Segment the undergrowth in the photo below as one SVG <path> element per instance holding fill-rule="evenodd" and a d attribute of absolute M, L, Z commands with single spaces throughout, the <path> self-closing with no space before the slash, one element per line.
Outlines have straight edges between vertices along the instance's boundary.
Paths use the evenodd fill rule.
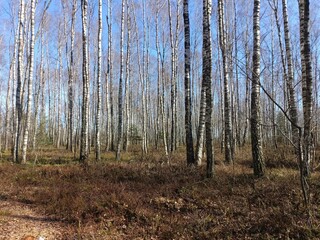
<path fill-rule="evenodd" d="M 63 150 L 58 157 L 53 150 L 42 155 L 42 161 L 22 166 L 3 162 L 0 166 L 0 172 L 2 192 L 0 196 L 2 200 L 14 200 L 26 203 L 54 218 L 65 223 L 66 227 L 65 239 L 262 239 L 320 239 L 320 179 L 319 172 L 314 172 L 311 181 L 311 202 L 309 215 L 304 207 L 300 190 L 298 172 L 291 154 L 285 155 L 269 150 L 267 160 L 268 171 L 267 176 L 257 179 L 253 177 L 248 150 L 243 150 L 237 153 L 235 164 L 228 166 L 223 164 L 221 152 L 216 154 L 216 171 L 214 179 L 206 179 L 204 167 L 192 168 L 186 167 L 183 150 L 171 158 L 171 164 L 167 165 L 163 156 L 157 152 L 144 156 L 125 154 L 126 158 L 121 162 L 112 161 L 109 152 L 103 156 L 104 160 L 98 163 L 93 161 L 85 168 L 77 163 L 71 156 L 63 159 Z M 54 160 L 60 158 L 60 162 L 53 164 Z"/>

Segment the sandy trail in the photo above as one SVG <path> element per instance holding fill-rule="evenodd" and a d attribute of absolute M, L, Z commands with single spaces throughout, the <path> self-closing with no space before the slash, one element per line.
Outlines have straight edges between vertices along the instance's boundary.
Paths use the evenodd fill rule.
<path fill-rule="evenodd" d="M 56 240 L 63 239 L 62 232 L 63 227 L 61 223 L 53 220 L 36 212 L 30 206 L 14 201 L 0 199 L 0 240 L 19 240 L 28 235 L 34 236 L 38 239 L 40 236 L 46 240 Z"/>

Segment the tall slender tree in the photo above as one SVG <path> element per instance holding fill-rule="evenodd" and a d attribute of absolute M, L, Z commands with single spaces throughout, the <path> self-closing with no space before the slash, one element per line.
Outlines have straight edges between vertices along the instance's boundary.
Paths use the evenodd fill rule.
<path fill-rule="evenodd" d="M 219 34 L 219 39 L 222 56 L 223 78 L 224 94 L 224 130 L 225 158 L 225 162 L 229 164 L 233 161 L 232 146 L 232 133 L 231 110 L 230 98 L 229 83 L 229 71 L 227 53 L 228 55 L 227 49 L 226 34 L 224 20 L 224 0 L 218 0 L 218 4 Z"/>
<path fill-rule="evenodd" d="M 96 122 L 96 134 L 95 138 L 96 142 L 95 156 L 97 161 L 100 161 L 101 157 L 100 142 L 100 135 L 101 115 L 101 68 L 102 62 L 101 64 L 102 56 L 102 0 L 99 0 L 98 15 L 98 56 L 97 77 L 97 101 Z"/>
<path fill-rule="evenodd" d="M 265 171 L 265 167 L 261 140 L 261 124 L 260 101 L 260 0 L 254 0 L 253 19 L 253 56 L 252 60 L 253 64 L 252 80 L 251 103 L 251 136 L 252 150 L 253 164 L 254 176 L 260 177 L 264 175 Z"/>
<path fill-rule="evenodd" d="M 205 128 L 206 104 L 206 88 L 204 80 L 202 80 L 200 98 L 200 103 L 199 120 L 197 132 L 196 152 L 195 154 L 196 162 L 197 165 L 201 165 L 202 161 L 203 154 L 204 136 L 205 132 Z"/>
<path fill-rule="evenodd" d="M 185 122 L 186 140 L 187 165 L 191 165 L 195 163 L 194 152 L 193 142 L 192 129 L 192 115 L 191 108 L 192 110 L 191 101 L 190 67 L 190 36 L 189 13 L 189 2 L 188 0 L 184 0 L 183 3 L 183 7 L 184 29 L 184 34 L 185 40 L 184 38 L 185 50 L 185 105 Z"/>
<path fill-rule="evenodd" d="M 19 26 L 18 47 L 18 54 L 17 75 L 16 96 L 16 111 L 15 118 L 14 122 L 15 122 L 14 130 L 15 134 L 14 138 L 15 138 L 13 153 L 13 160 L 18 163 L 20 162 L 19 155 L 19 149 L 20 137 L 22 121 L 22 114 L 21 93 L 21 87 L 23 75 L 23 58 L 24 32 L 24 28 L 25 4 L 24 0 L 20 0 L 19 22 Z"/>
<path fill-rule="evenodd" d="M 214 171 L 214 166 L 212 136 L 212 110 L 213 106 L 212 101 L 212 60 L 211 37 L 211 16 L 212 0 L 203 0 L 203 69 L 202 76 L 205 88 L 205 102 L 206 100 L 205 109 L 205 132 L 206 142 L 207 164 L 207 177 L 210 178 L 213 176 Z"/>
<path fill-rule="evenodd" d="M 69 76 L 68 81 L 68 128 L 67 147 L 70 151 L 74 151 L 73 141 L 74 123 L 74 118 L 73 114 L 74 110 L 74 98 L 73 94 L 74 90 L 73 84 L 74 86 L 74 70 L 75 66 L 74 59 L 74 49 L 75 29 L 75 23 L 77 4 L 77 0 L 73 0 L 72 7 L 71 27 L 70 56 L 70 65 L 68 71 Z"/>
<path fill-rule="evenodd" d="M 33 75 L 34 55 L 34 43 L 35 39 L 34 32 L 34 22 L 35 8 L 36 8 L 35 4 L 35 0 L 31 0 L 30 13 L 30 21 L 31 19 L 30 26 L 30 38 L 29 67 L 28 88 L 27 109 L 26 120 L 26 124 L 24 129 L 24 133 L 22 149 L 22 163 L 26 163 L 27 161 L 27 152 L 29 135 L 30 125 L 31 116 L 32 90 Z"/>
<path fill-rule="evenodd" d="M 291 126 L 292 130 L 293 142 L 294 143 L 296 148 L 298 147 L 299 143 L 299 129 L 297 128 L 298 122 L 298 116 L 296 99 L 296 95 L 294 85 L 294 79 L 293 60 L 290 41 L 290 36 L 289 23 L 287 9 L 287 2 L 286 0 L 282 0 L 284 30 L 286 55 L 287 59 L 287 85 L 289 96 L 289 104 L 288 102 L 289 108 L 289 112 L 291 120 Z"/>
<path fill-rule="evenodd" d="M 177 68 L 178 64 L 177 62 L 178 40 L 179 22 L 180 17 L 179 10 L 179 0 L 177 2 L 177 8 L 175 33 L 174 35 L 172 13 L 171 8 L 171 4 L 170 0 L 168 0 L 168 7 L 169 27 L 170 36 L 171 54 L 171 142 L 170 151 L 172 152 L 176 149 L 177 145 Z"/>
<path fill-rule="evenodd" d="M 15 56 L 16 42 L 14 45 L 14 51 L 9 71 L 8 84 L 6 98 L 6 103 L 5 126 L 5 137 L 4 150 L 6 151 L 8 148 L 8 141 L 10 133 L 11 126 L 10 125 L 10 114 L 11 116 L 10 109 L 10 105 L 12 92 L 11 87 L 12 89 L 13 76 L 15 64 L 13 64 L 15 60 Z"/>
<path fill-rule="evenodd" d="M 82 49 L 83 53 L 82 70 L 83 88 L 82 105 L 81 128 L 80 151 L 80 162 L 84 163 L 87 161 L 89 153 L 89 141 L 88 137 L 89 133 L 89 82 L 88 59 L 88 35 L 87 22 L 88 0 L 81 0 L 82 16 Z"/>
<path fill-rule="evenodd" d="M 304 122 L 303 131 L 303 158 L 304 166 L 302 166 L 305 177 L 310 174 L 310 164 L 312 157 L 311 151 L 312 139 L 312 109 L 313 93 L 312 64 L 311 60 L 310 37 L 310 5 L 309 0 L 299 0 L 299 7 L 300 29 L 300 47 L 301 55 L 302 77 L 302 89 L 303 111 L 303 118 Z"/>
<path fill-rule="evenodd" d="M 124 30 L 124 18 L 125 0 L 122 0 L 121 15 L 121 30 L 120 37 L 120 67 L 119 82 L 118 103 L 118 139 L 117 144 L 116 159 L 120 161 L 121 145 L 122 147 L 123 137 L 123 87 L 123 67 L 124 63 L 123 52 Z"/>
<path fill-rule="evenodd" d="M 107 62 L 106 83 L 106 105 L 107 113 L 106 134 L 106 150 L 110 150 L 110 149 L 114 150 L 114 140 L 113 119 L 113 107 L 112 100 L 113 102 L 112 95 L 112 85 L 113 75 L 112 54 L 112 0 L 108 0 L 108 13 L 107 17 L 108 35 L 108 53 Z"/>
<path fill-rule="evenodd" d="M 125 91 L 125 102 L 126 122 L 125 137 L 124 146 L 124 150 L 127 151 L 129 146 L 129 135 L 131 123 L 130 120 L 130 90 L 129 92 L 130 88 L 131 66 L 131 18 L 129 10 L 129 4 L 127 0 L 127 43 L 126 64 L 126 70 Z"/>
<path fill-rule="evenodd" d="M 162 7 L 164 6 L 165 2 L 164 3 L 163 1 L 161 6 L 159 0 L 157 0 L 156 19 L 156 39 L 157 61 L 157 84 L 158 106 L 158 117 L 157 121 L 160 127 L 160 121 L 162 124 L 162 129 L 161 129 L 164 148 L 165 154 L 168 159 L 168 152 L 167 135 L 165 115 L 164 106 L 164 83 L 163 85 L 164 79 L 164 68 L 163 64 L 164 62 L 163 60 L 164 54 L 161 53 L 159 35 L 159 13 Z M 160 128 L 159 126 L 159 130 L 160 132 Z"/>
<path fill-rule="evenodd" d="M 148 85 L 147 80 L 147 54 L 146 52 L 148 51 L 147 44 L 147 23 L 148 25 L 146 18 L 146 4 L 144 0 L 142 3 L 143 4 L 142 8 L 143 12 L 142 20 L 143 24 L 143 47 L 142 52 L 143 50 L 142 59 L 142 67 L 139 63 L 139 69 L 140 79 L 142 91 L 142 100 L 141 98 L 142 104 L 142 153 L 145 154 L 147 153 L 147 135 L 147 89 Z"/>

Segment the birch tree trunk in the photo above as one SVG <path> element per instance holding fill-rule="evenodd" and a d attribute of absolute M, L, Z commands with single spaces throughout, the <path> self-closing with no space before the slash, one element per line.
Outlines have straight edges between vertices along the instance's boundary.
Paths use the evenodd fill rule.
<path fill-rule="evenodd" d="M 211 16 L 212 0 L 203 0 L 203 80 L 205 87 L 205 99 L 206 103 L 205 114 L 205 130 L 206 142 L 207 164 L 207 177 L 209 178 L 213 177 L 214 169 L 213 149 L 212 140 L 212 107 L 213 109 L 212 102 L 212 58 L 211 53 L 212 55 L 211 44 L 211 25 L 210 27 L 211 20 Z"/>
<path fill-rule="evenodd" d="M 163 85 L 164 72 L 163 59 L 161 58 L 161 54 L 159 36 L 159 12 L 162 7 L 163 7 L 164 3 L 162 3 L 162 5 L 157 7 L 156 16 L 156 39 L 157 59 L 157 84 L 158 104 L 158 117 L 157 121 L 160 127 L 160 122 L 161 120 L 162 128 L 162 135 L 164 147 L 165 154 L 168 159 L 168 149 L 167 138 L 166 123 L 165 119 L 164 102 L 164 83 Z M 159 5 L 159 2 L 156 3 Z M 159 126 L 159 130 L 160 132 L 160 128 Z"/>
<path fill-rule="evenodd" d="M 98 15 L 98 52 L 97 81 L 97 102 L 96 123 L 96 138 L 95 136 L 96 143 L 96 147 L 95 151 L 96 161 L 100 161 L 101 160 L 101 156 L 100 151 L 101 153 L 100 144 L 100 139 L 101 111 L 101 74 L 102 46 L 102 0 L 99 0 Z"/>
<path fill-rule="evenodd" d="M 293 139 L 293 143 L 295 144 L 296 151 L 299 144 L 299 130 L 296 126 L 298 125 L 298 115 L 297 108 L 296 95 L 294 85 L 294 78 L 293 61 L 290 42 L 290 33 L 289 26 L 286 0 L 282 0 L 283 14 L 284 31 L 285 37 L 285 45 L 287 61 L 287 84 L 289 96 L 289 111 L 290 117 L 292 122 L 291 127 Z"/>
<path fill-rule="evenodd" d="M 251 102 L 251 134 L 252 150 L 253 164 L 254 176 L 260 177 L 264 175 L 265 171 L 265 167 L 261 141 L 261 125 L 260 102 L 260 0 L 254 0 L 253 19 L 253 59 L 252 57 L 253 65 L 252 81 Z"/>
<path fill-rule="evenodd" d="M 300 47 L 301 55 L 302 77 L 302 89 L 303 111 L 304 124 L 303 129 L 304 129 L 303 136 L 303 158 L 304 166 L 300 166 L 303 168 L 303 174 L 306 176 L 310 175 L 311 150 L 312 140 L 312 104 L 313 94 L 312 87 L 313 89 L 312 68 L 311 58 L 310 39 L 310 34 L 309 30 L 310 24 L 310 17 L 309 0 L 300 0 L 299 3 L 300 32 Z"/>
<path fill-rule="evenodd" d="M 123 90 L 123 61 L 124 63 L 123 54 L 123 48 L 124 28 L 124 12 L 125 0 L 122 0 L 121 20 L 121 24 L 120 49 L 120 69 L 119 84 L 118 103 L 118 139 L 117 143 L 116 160 L 120 160 L 121 147 L 123 140 Z"/>
<path fill-rule="evenodd" d="M 113 144 L 114 140 L 113 135 L 113 114 L 112 93 L 112 77 L 113 79 L 112 70 L 112 5 L 112 0 L 108 0 L 108 14 L 107 18 L 108 34 L 108 52 L 107 63 L 106 84 L 106 105 L 107 111 L 106 138 L 106 148 L 107 152 L 110 148 L 114 150 Z"/>
<path fill-rule="evenodd" d="M 32 145 L 32 149 L 35 150 L 36 148 L 36 143 L 38 131 L 39 127 L 41 131 L 42 129 L 42 115 L 43 101 L 41 105 L 40 107 L 40 97 L 43 98 L 44 84 L 44 69 L 43 71 L 44 65 L 43 67 L 44 61 L 43 62 L 44 56 L 44 44 L 43 37 L 44 39 L 43 32 L 43 25 L 42 23 L 39 32 L 40 30 L 40 57 L 38 81 L 39 86 L 36 94 L 35 107 L 35 112 L 34 116 L 35 120 L 35 124 L 33 136 Z M 38 124 L 39 107 L 40 109 L 40 120 Z"/>
<path fill-rule="evenodd" d="M 82 109 L 81 126 L 81 132 L 80 155 L 80 162 L 85 163 L 88 159 L 88 155 L 89 155 L 88 151 L 89 145 L 88 139 L 89 117 L 89 92 L 88 59 L 88 47 L 87 12 L 88 4 L 87 0 L 81 0 L 82 16 L 82 41 L 83 47 L 82 45 L 83 55 L 82 69 L 83 87 Z"/>
<path fill-rule="evenodd" d="M 160 117 L 161 113 L 160 100 L 160 73 L 161 71 L 160 66 L 161 68 L 160 61 L 160 55 L 159 36 L 159 13 L 160 9 L 159 4 L 159 0 L 156 1 L 156 2 L 155 27 L 155 35 L 156 33 L 155 39 L 156 43 L 157 59 L 157 106 L 156 123 L 155 134 L 156 132 L 155 141 L 156 149 L 160 148 L 159 147 L 160 126 Z"/>
<path fill-rule="evenodd" d="M 236 137 L 235 142 L 238 148 L 240 148 L 241 142 L 241 135 L 240 137 L 242 125 L 241 124 L 241 120 L 240 115 L 241 117 L 240 102 L 240 95 L 239 76 L 239 68 L 237 63 L 235 64 L 236 90 L 236 117 L 233 122 L 234 122 L 234 128 L 236 131 Z M 236 0 L 233 1 L 234 17 L 234 46 L 235 58 L 236 62 L 238 58 L 238 30 L 237 32 L 238 24 L 237 11 L 236 4 Z M 232 152 L 234 157 L 234 151 L 235 153 L 236 146 L 234 146 Z"/>
<path fill-rule="evenodd" d="M 20 133 L 21 133 L 22 114 L 21 95 L 21 86 L 23 75 L 23 47 L 24 43 L 23 39 L 24 25 L 24 12 L 25 4 L 24 0 L 20 0 L 19 22 L 18 53 L 17 75 L 16 97 L 16 111 L 15 128 L 14 126 L 15 134 L 15 139 L 13 153 L 13 161 L 19 163 L 20 163 L 19 154 Z"/>
<path fill-rule="evenodd" d="M 206 102 L 206 88 L 204 80 L 202 80 L 201 90 L 200 97 L 200 103 L 199 122 L 197 132 L 197 136 L 196 151 L 195 156 L 196 160 L 195 160 L 197 165 L 201 165 L 202 162 L 203 152 L 204 138 L 205 126 Z"/>
<path fill-rule="evenodd" d="M 191 97 L 190 74 L 190 36 L 189 13 L 189 5 L 188 7 L 189 0 L 184 0 L 183 3 L 183 8 L 184 28 L 184 32 L 185 42 L 184 40 L 185 48 L 185 122 L 186 140 L 187 165 L 191 165 L 195 164 L 194 151 L 193 143 L 192 128 L 192 114 L 191 110 L 192 108 L 191 101 Z"/>
<path fill-rule="evenodd" d="M 177 50 L 178 52 L 177 46 L 178 42 L 177 37 L 179 26 L 179 0 L 177 3 L 177 8 L 176 31 L 175 38 L 173 33 L 172 18 L 171 5 L 170 0 L 168 0 L 168 5 L 169 25 L 170 33 L 171 55 L 171 142 L 170 151 L 172 152 L 176 149 L 177 145 Z"/>
<path fill-rule="evenodd" d="M 6 151 L 8 148 L 8 140 L 10 133 L 10 120 L 9 122 L 10 116 L 10 104 L 11 98 L 10 100 L 11 95 L 12 81 L 14 81 L 13 77 L 13 73 L 14 69 L 13 63 L 15 56 L 15 49 L 14 51 L 11 64 L 10 65 L 9 76 L 8 80 L 8 84 L 6 98 L 6 105 L 5 112 L 6 110 L 5 121 L 5 137 L 4 150 Z"/>
<path fill-rule="evenodd" d="M 281 60 L 283 71 L 283 79 L 289 91 L 290 87 L 291 86 L 289 85 L 293 86 L 292 83 L 290 84 L 290 81 L 294 82 L 293 81 L 293 74 L 291 80 L 289 80 L 286 63 L 285 54 L 283 48 L 281 29 L 280 23 L 278 15 L 278 9 L 277 2 L 274 0 L 272 5 L 271 8 L 273 9 L 276 22 L 277 31 L 278 35 L 279 46 L 280 50 Z M 290 105 L 292 105 L 292 103 L 290 99 L 290 92 L 288 97 L 288 95 L 285 86 L 283 89 L 284 103 L 284 107 L 288 104 L 290 111 L 289 109 L 290 119 L 294 118 L 292 115 L 292 109 Z M 295 143 L 297 143 L 298 145 L 297 139 L 293 139 Z M 297 122 L 296 120 L 295 123 L 293 121 L 292 124 L 296 124 Z M 285 120 L 285 125 L 288 125 L 286 124 L 287 122 L 285 118 Z M 296 129 L 297 131 L 296 133 L 298 134 L 298 129 Z M 292 131 L 294 131 L 294 128 L 292 128 Z M 289 59 L 287 59 L 288 63 Z M 286 126 L 285 129 L 287 130 Z"/>
<path fill-rule="evenodd" d="M 147 154 L 147 78 L 146 80 L 147 76 L 146 64 L 147 66 L 146 59 L 146 53 L 147 45 L 146 47 L 147 35 L 147 26 L 145 14 L 146 9 L 145 8 L 145 1 L 143 1 L 143 44 L 142 65 L 142 75 L 140 69 L 140 78 L 142 90 L 142 118 L 142 152 L 143 154 Z"/>
<path fill-rule="evenodd" d="M 250 84 L 251 82 L 249 78 L 250 74 L 250 54 L 248 44 L 248 39 L 249 33 L 248 24 L 246 24 L 245 41 L 245 47 L 244 45 L 245 51 L 245 68 L 246 76 L 245 95 L 245 118 L 243 136 L 242 146 L 244 147 L 246 143 L 247 139 L 247 137 L 249 122 L 250 117 L 249 116 L 249 108 L 250 104 L 249 103 L 250 99 L 249 94 L 250 96 Z"/>
<path fill-rule="evenodd" d="M 61 47 L 62 49 L 62 43 L 63 37 L 59 27 L 59 31 L 58 56 L 58 77 L 57 96 L 57 129 L 56 148 L 58 148 L 60 147 L 61 139 L 61 91 L 62 73 L 62 52 Z"/>
<path fill-rule="evenodd" d="M 223 0 L 218 0 L 219 30 L 219 34 L 220 46 L 222 54 L 223 71 L 223 75 L 224 97 L 224 114 L 225 118 L 224 125 L 225 135 L 224 133 L 225 141 L 225 162 L 228 164 L 232 162 L 233 161 L 232 152 L 232 133 L 231 128 L 232 130 L 231 121 L 231 107 L 230 103 L 229 78 L 229 74 L 227 54 L 227 49 L 226 36 L 224 20 L 224 7 Z"/>
<path fill-rule="evenodd" d="M 16 94 L 17 90 L 16 86 L 17 82 L 17 59 L 18 53 L 17 55 L 17 50 L 19 47 L 19 27 L 16 31 L 15 36 L 14 51 L 12 65 L 13 70 L 12 73 L 12 78 L 13 76 L 12 83 L 12 93 L 11 91 L 12 96 L 11 100 L 12 108 L 12 123 L 11 128 L 12 144 L 12 148 L 11 146 L 13 158 L 13 162 L 16 162 L 15 157 L 15 148 L 17 124 L 17 120 L 16 101 Z"/>
<path fill-rule="evenodd" d="M 15 99 L 15 95 L 16 87 L 15 89 L 16 73 L 17 72 L 16 65 L 17 51 L 19 38 L 18 40 L 19 29 L 18 28 L 15 32 L 14 37 L 14 45 L 12 57 L 10 67 L 9 73 L 8 84 L 6 100 L 6 106 L 5 127 L 5 147 L 4 151 L 8 149 L 9 137 L 11 134 L 12 138 L 12 142 L 11 147 L 13 150 L 15 140 L 13 136 L 14 132 L 15 118 L 16 114 L 15 113 L 15 105 L 14 107 Z M 11 106 L 11 111 L 10 108 L 10 104 Z"/>
<path fill-rule="evenodd" d="M 70 65 L 68 71 L 69 71 L 68 88 L 68 139 L 67 148 L 71 151 L 73 152 L 74 150 L 73 138 L 74 124 L 73 118 L 74 118 L 73 114 L 74 110 L 73 111 L 74 105 L 73 103 L 74 99 L 73 93 L 74 71 L 75 66 L 74 63 L 74 48 L 75 28 L 75 23 L 77 4 L 77 0 L 73 0 L 72 9 L 71 28 L 71 32 L 70 61 Z"/>
<path fill-rule="evenodd" d="M 31 0 L 31 16 L 30 14 L 31 21 L 31 25 L 30 44 L 29 67 L 28 88 L 27 107 L 26 118 L 26 122 L 24 132 L 24 136 L 22 148 L 22 163 L 25 164 L 26 162 L 26 156 L 28 144 L 28 140 L 30 124 L 31 116 L 32 93 L 33 76 L 34 58 L 34 47 L 35 37 L 34 32 L 35 4 L 35 0 Z"/>
<path fill-rule="evenodd" d="M 125 106 L 126 118 L 126 122 L 124 150 L 127 151 L 129 146 L 129 133 L 131 124 L 130 123 L 130 98 L 129 91 L 131 72 L 131 48 L 130 44 L 131 40 L 131 18 L 129 14 L 129 5 L 127 2 L 127 29 L 128 27 L 127 36 L 127 47 L 126 66 L 126 72 L 125 91 Z"/>

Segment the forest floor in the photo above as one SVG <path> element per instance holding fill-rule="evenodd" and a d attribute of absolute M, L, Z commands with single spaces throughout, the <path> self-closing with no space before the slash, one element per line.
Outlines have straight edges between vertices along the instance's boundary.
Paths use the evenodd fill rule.
<path fill-rule="evenodd" d="M 90 161 L 87 167 L 78 164 L 72 155 L 64 150 L 46 149 L 29 154 L 30 162 L 24 166 L 9 163 L 9 153 L 4 153 L 1 158 L 0 169 L 0 239 L 18 239 L 29 234 L 37 237 L 41 236 L 46 239 L 99 239 L 216 239 L 320 239 L 320 173 L 318 168 L 309 180 L 310 184 L 310 204 L 307 210 L 304 205 L 300 185 L 299 174 L 294 156 L 286 146 L 279 149 L 269 149 L 265 151 L 267 170 L 266 177 L 258 179 L 252 176 L 251 159 L 249 148 L 237 152 L 234 165 L 224 165 L 221 152 L 216 150 L 215 178 L 205 179 L 205 167 L 186 167 L 185 154 L 182 149 L 171 157 L 171 164 L 167 166 L 164 156 L 155 151 L 142 158 L 138 151 L 122 154 L 123 161 L 115 162 L 113 153 L 105 153 L 101 162 Z"/>

